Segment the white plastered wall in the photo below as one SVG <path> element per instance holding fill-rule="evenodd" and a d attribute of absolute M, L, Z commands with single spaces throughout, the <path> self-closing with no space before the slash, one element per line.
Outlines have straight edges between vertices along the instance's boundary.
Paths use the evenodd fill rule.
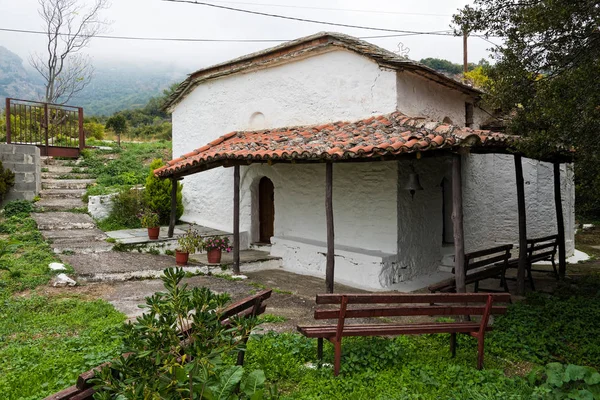
<path fill-rule="evenodd" d="M 473 96 L 470 96 L 457 90 L 451 89 L 433 81 L 424 78 L 407 71 L 398 71 L 397 76 L 397 106 L 399 111 L 406 115 L 413 117 L 424 117 L 432 121 L 444 122 L 444 118 L 449 118 L 452 124 L 456 126 L 464 127 L 466 120 L 465 102 L 469 102 L 475 104 L 477 103 Z M 476 105 L 474 109 L 473 127 L 478 128 L 483 121 L 490 116 Z"/>
<path fill-rule="evenodd" d="M 398 254 L 397 261 L 387 275 L 386 285 L 407 281 L 419 275 L 427 275 L 436 271 L 440 264 L 441 255 L 443 223 L 442 214 L 443 197 L 440 184 L 450 169 L 448 157 L 432 157 L 413 161 L 405 160 L 399 162 L 398 189 Z M 423 190 L 416 192 L 413 199 L 405 186 L 411 171 L 411 163 L 418 175 Z"/>
<path fill-rule="evenodd" d="M 336 163 L 333 167 L 333 202 L 335 241 L 336 282 L 378 290 L 383 287 L 380 278 L 383 265 L 395 259 L 397 247 L 396 205 L 397 201 L 397 162 L 376 162 L 372 163 Z M 275 213 L 274 236 L 272 242 L 271 255 L 282 256 L 284 269 L 299 273 L 320 276 L 324 275 L 326 260 L 325 165 L 277 164 L 272 166 L 264 165 L 254 165 L 241 169 L 241 227 L 250 231 L 255 239 L 257 234 L 256 208 L 258 199 L 255 188 L 260 179 L 266 176 L 274 183 Z"/>
<path fill-rule="evenodd" d="M 465 245 L 468 252 L 500 244 L 511 243 L 518 245 L 518 216 L 514 159 L 513 155 L 491 154 L 471 154 L 463 158 L 463 181 Z M 553 166 L 549 163 L 523 158 L 523 170 L 525 185 L 525 193 L 527 228 L 527 238 L 533 238 L 557 234 L 554 194 Z M 562 164 L 561 169 L 561 189 L 565 227 L 567 256 L 573 255 L 574 247 L 575 214 L 574 207 L 574 186 L 572 166 Z M 513 250 L 513 257 L 517 254 Z"/>
<path fill-rule="evenodd" d="M 202 83 L 177 105 L 173 113 L 173 153 L 175 157 L 193 150 L 231 131 L 317 124 L 341 120 L 353 121 L 396 111 L 396 72 L 380 68 L 374 61 L 345 50 L 336 50 L 285 64 L 242 74 L 237 74 Z M 256 218 L 252 221 L 252 197 L 257 198 L 256 187 L 251 184 L 257 176 L 273 176 L 276 202 L 275 237 L 294 237 L 323 244 L 325 237 L 324 198 L 324 166 L 274 165 L 273 167 L 254 165 L 242 168 L 241 229 L 243 246 L 256 237 Z M 232 231 L 233 169 L 218 168 L 184 178 L 183 196 L 185 209 L 184 220 L 227 231 Z M 378 232 L 368 232 L 369 226 L 356 226 L 351 216 L 342 212 L 344 205 L 333 206 L 340 209 L 336 231 L 336 243 L 351 248 L 371 248 L 367 238 L 378 237 Z M 348 183 L 347 206 L 370 218 L 361 201 L 360 186 L 355 183 Z M 394 213 L 389 220 L 393 226 L 380 231 L 391 234 L 387 241 L 380 241 L 381 249 L 395 254 L 396 234 Z M 339 166 L 334 167 L 334 179 L 350 181 L 354 173 L 349 170 L 352 166 Z M 391 179 L 389 168 L 376 165 L 373 174 L 378 175 L 381 169 L 386 170 L 383 180 L 396 182 L 396 175 Z M 295 214 L 296 198 L 310 201 L 310 206 Z M 375 184 L 381 181 L 371 178 L 368 168 L 362 172 L 367 180 Z M 373 197 L 381 195 L 385 188 L 379 187 L 373 189 Z M 395 210 L 395 197 L 389 205 L 390 210 Z M 395 186 L 388 189 L 395 196 L 396 190 Z"/>

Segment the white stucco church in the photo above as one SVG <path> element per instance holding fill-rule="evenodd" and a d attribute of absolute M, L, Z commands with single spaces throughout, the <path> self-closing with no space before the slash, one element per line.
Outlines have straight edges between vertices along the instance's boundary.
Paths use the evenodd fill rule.
<path fill-rule="evenodd" d="M 326 201 L 326 166 L 332 164 L 333 218 L 335 229 L 335 281 L 367 289 L 388 289 L 412 280 L 433 281 L 453 253 L 451 157 L 461 154 L 465 249 L 471 251 L 506 243 L 518 244 L 517 198 L 511 136 L 484 130 L 491 115 L 480 106 L 480 91 L 362 40 L 336 33 L 321 33 L 194 72 L 183 82 L 167 104 L 173 116 L 173 155 L 182 155 L 155 172 L 161 177 L 185 177 L 183 193 L 185 212 L 183 220 L 230 232 L 234 222 L 233 201 L 234 165 L 240 173 L 239 208 L 240 247 L 244 249 L 257 242 L 266 245 L 272 255 L 281 257 L 283 268 L 298 273 L 324 277 L 327 249 Z M 528 237 L 538 237 L 557 233 L 552 163 L 524 158 L 524 170 Z M 574 190 L 572 166 L 561 163 L 561 187 L 567 254 L 574 252 Z M 417 173 L 422 189 L 411 195 L 405 188 L 410 173 Z"/>

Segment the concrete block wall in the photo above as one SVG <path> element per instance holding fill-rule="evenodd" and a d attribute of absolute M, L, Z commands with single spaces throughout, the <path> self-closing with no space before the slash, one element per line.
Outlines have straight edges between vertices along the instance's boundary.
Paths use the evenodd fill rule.
<path fill-rule="evenodd" d="M 4 201 L 19 200 L 33 200 L 39 193 L 41 189 L 41 163 L 40 150 L 37 146 L 29 145 L 0 144 L 0 160 L 5 168 L 12 170 L 15 174 L 15 185 L 10 189 L 5 198 Z"/>

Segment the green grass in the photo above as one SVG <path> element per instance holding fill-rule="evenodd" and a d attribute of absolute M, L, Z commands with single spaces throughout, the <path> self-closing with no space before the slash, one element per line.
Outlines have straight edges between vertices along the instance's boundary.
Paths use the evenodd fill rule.
<path fill-rule="evenodd" d="M 35 221 L 27 215 L 19 215 L 0 220 L 0 248 L 11 250 L 0 258 L 1 265 L 8 270 L 0 270 L 0 299 L 5 298 L 16 292 L 34 288 L 40 285 L 47 283 L 54 274 L 48 267 L 48 263 L 60 261 L 45 241 L 37 228 Z"/>
<path fill-rule="evenodd" d="M 74 298 L 51 298 L 34 295 L 30 297 L 15 297 L 3 300 L 0 312 L 0 390 L 0 399 L 40 399 L 74 384 L 78 375 L 120 354 L 120 341 L 113 338 L 115 328 L 123 322 L 124 316 L 104 301 L 85 301 Z"/>
<path fill-rule="evenodd" d="M 148 166 L 153 159 L 162 158 L 164 162 L 171 158 L 171 141 L 156 141 L 144 143 L 126 143 L 120 148 L 115 144 L 110 144 L 111 150 L 87 149 L 83 152 L 83 162 L 78 166 L 86 169 L 86 173 L 96 180 L 96 184 L 91 186 L 87 190 L 86 196 L 110 194 L 139 185 L 144 184 L 149 170 Z"/>
<path fill-rule="evenodd" d="M 48 265 L 59 260 L 37 229 L 35 222 L 26 211 L 14 216 L 0 219 L 0 306 L 0 399 L 39 399 L 72 385 L 79 374 L 119 354 L 120 341 L 113 339 L 113 329 L 123 321 L 124 316 L 107 303 L 101 300 L 91 301 L 68 295 L 48 297 L 37 294 L 39 287 L 47 284 L 55 273 L 50 270 Z M 67 274 L 74 270 L 68 265 Z"/>
<path fill-rule="evenodd" d="M 316 369 L 306 368 L 305 363 L 317 364 L 315 341 L 296 334 L 279 334 L 271 333 L 253 336 L 248 345 L 246 369 L 264 369 L 268 382 L 278 385 L 284 399 L 515 399 L 548 399 L 538 379 L 529 380 L 528 374 L 534 368 L 554 362 L 589 366 L 598 369 L 600 363 L 600 276 L 590 276 L 562 283 L 554 295 L 535 293 L 528 296 L 526 301 L 511 305 L 507 314 L 496 318 L 493 331 L 486 336 L 485 370 L 476 370 L 476 340 L 462 335 L 458 337 L 457 358 L 451 358 L 449 350 L 449 335 L 402 336 L 394 338 L 344 338 L 341 376 L 334 378 L 330 367 Z M 333 363 L 333 347 L 325 344 L 324 362 Z"/>

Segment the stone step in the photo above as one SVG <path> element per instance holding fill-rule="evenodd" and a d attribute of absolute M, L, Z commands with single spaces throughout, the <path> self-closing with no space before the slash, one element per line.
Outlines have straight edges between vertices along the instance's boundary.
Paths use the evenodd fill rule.
<path fill-rule="evenodd" d="M 71 167 L 74 165 L 78 165 L 84 160 L 80 158 L 78 159 L 56 159 L 52 157 L 41 157 L 41 160 L 43 167 L 54 166 L 58 166 Z"/>
<path fill-rule="evenodd" d="M 42 180 L 42 189 L 86 189 L 88 185 L 92 184 L 96 181 L 93 179 L 51 179 L 47 180 Z"/>
<path fill-rule="evenodd" d="M 46 165 L 42 166 L 43 171 L 41 172 L 43 173 L 62 174 L 66 174 L 71 173 L 74 167 L 70 166 L 52 165 L 51 163 L 50 165 Z"/>
<path fill-rule="evenodd" d="M 56 173 L 44 172 L 46 173 L 42 173 L 42 180 L 48 180 L 69 179 L 73 180 L 88 179 L 92 179 L 92 176 L 88 174 L 80 173 L 82 174 L 64 173 Z"/>
<path fill-rule="evenodd" d="M 96 228 L 91 229 L 64 230 L 44 231 L 42 233 L 45 239 L 53 243 L 67 243 L 90 242 L 97 241 L 104 242 L 109 237 L 104 232 Z"/>
<path fill-rule="evenodd" d="M 78 209 L 88 206 L 82 202 L 80 198 L 54 198 L 50 197 L 48 198 L 44 198 L 39 201 L 35 203 L 35 207 L 40 210 L 45 211 L 66 211 L 74 209 Z"/>
<path fill-rule="evenodd" d="M 43 213 L 33 213 L 32 217 L 37 223 L 39 230 L 69 230 L 92 229 L 96 228 L 94 220 L 89 215 L 81 213 L 59 212 L 47 212 Z"/>
<path fill-rule="evenodd" d="M 78 242 L 57 240 L 59 241 L 54 242 L 51 246 L 56 254 L 64 254 L 68 253 L 79 254 L 84 254 L 103 253 L 107 252 L 112 251 L 113 244 L 102 241 L 93 241 L 89 242 L 83 241 Z"/>
<path fill-rule="evenodd" d="M 83 195 L 84 195 L 86 191 L 81 189 L 46 189 L 40 191 L 40 197 L 43 199 L 47 199 L 51 198 L 56 199 L 81 199 Z"/>

